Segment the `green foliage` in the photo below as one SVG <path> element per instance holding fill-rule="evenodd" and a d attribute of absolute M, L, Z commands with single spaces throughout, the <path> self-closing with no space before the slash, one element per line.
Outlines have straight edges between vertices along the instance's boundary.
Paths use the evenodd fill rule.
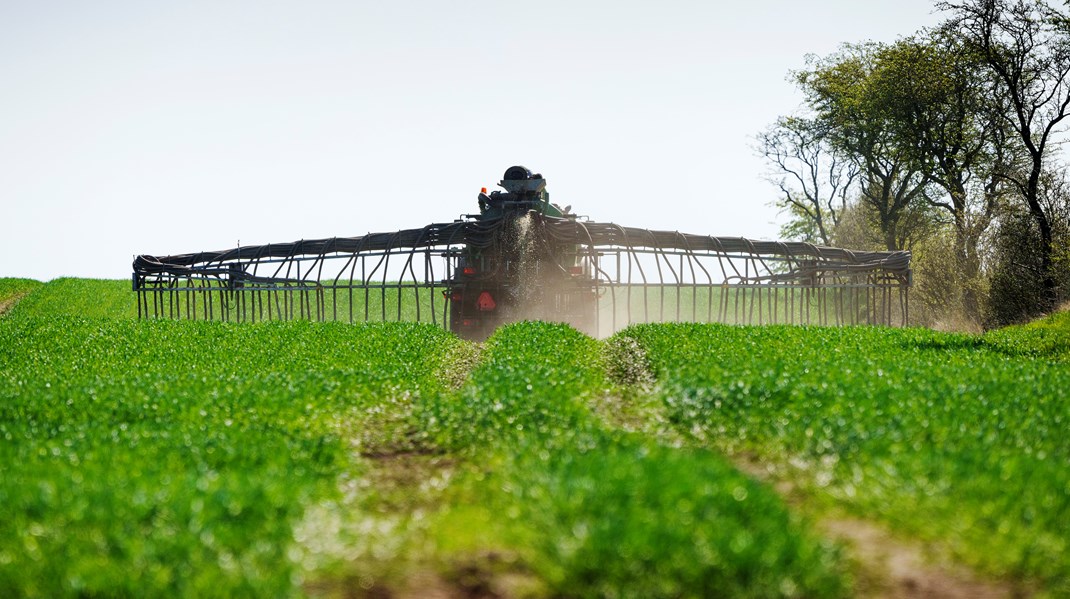
<path fill-rule="evenodd" d="M 1040 278 L 1039 312 L 1054 311 L 1065 292 L 1065 282 L 1059 280 L 1055 259 L 1062 244 L 1057 241 L 1057 214 L 1065 211 L 1068 204 L 1065 195 L 1057 205 L 1050 203 L 1044 188 L 1066 129 L 1066 118 L 1070 113 L 1070 31 L 1065 25 L 1070 19 L 1066 2 L 1050 4 L 1046 1 L 1014 2 L 1007 0 L 966 0 L 951 2 L 941 0 L 936 6 L 951 14 L 940 30 L 959 40 L 962 45 L 970 49 L 984 67 L 984 91 L 999 102 L 1000 115 L 1009 125 L 1008 135 L 1001 139 L 1001 145 L 1010 147 L 1023 158 L 1015 168 L 1007 169 L 999 175 L 1011 182 L 1021 208 L 1027 210 L 1035 225 L 1039 241 L 1023 255 L 1010 257 L 1011 261 L 1032 262 L 1035 257 L 1039 263 L 1039 272 L 1026 274 Z M 1065 188 L 1066 176 L 1060 171 L 1055 178 Z M 1001 293 L 999 281 L 993 281 L 995 297 Z M 1030 265 L 1018 270 L 1034 269 Z"/>
<path fill-rule="evenodd" d="M 790 474 L 813 495 L 950 549 L 952 553 L 997 575 L 1036 581 L 1064 593 L 1070 588 L 1070 447 L 1064 434 L 1070 418 L 1070 374 L 1062 360 L 1066 354 L 1066 319 L 1042 326 L 1044 338 L 1027 328 L 984 337 L 940 334 L 929 331 L 867 328 L 822 329 L 774 327 L 749 328 L 708 325 L 643 325 L 621 333 L 639 343 L 660 383 L 660 393 L 672 422 L 700 443 L 732 453 L 748 452 L 778 464 L 792 464 Z"/>
<path fill-rule="evenodd" d="M 880 74 L 886 66 L 886 47 L 875 43 L 842 46 L 838 53 L 811 62 L 811 68 L 795 75 L 796 81 L 805 94 L 815 122 L 832 148 L 846 160 L 853 162 L 859 169 L 859 201 L 878 226 L 887 250 L 908 249 L 917 238 L 924 236 L 932 220 L 932 209 L 924 199 L 929 180 L 922 161 L 913 150 L 913 141 L 903 137 L 896 126 L 898 99 L 890 92 L 895 86 Z"/>
<path fill-rule="evenodd" d="M 474 475 L 438 526 L 448 546 L 466 545 L 455 538 L 465 530 L 496 530 L 497 542 L 512 547 L 555 595 L 635 597 L 839 596 L 845 591 L 835 551 L 811 535 L 785 508 L 772 489 L 758 485 L 713 453 L 662 447 L 642 437 L 607 430 L 588 409 L 587 403 L 608 389 L 600 344 L 563 325 L 527 322 L 502 328 L 487 342 L 484 359 L 459 397 L 429 406 L 425 418 L 440 441 L 488 466 Z M 471 505 L 486 505 L 486 513 L 473 513 Z"/>
<path fill-rule="evenodd" d="M 559 593 L 596 597 L 745 597 L 840 596 L 845 591 L 837 552 L 811 535 L 797 518 L 790 515 L 777 494 L 738 472 L 722 458 L 711 453 L 668 448 L 626 436 L 604 436 L 587 446 L 581 445 L 565 450 L 521 454 L 501 473 L 502 486 L 511 499 L 503 511 L 517 527 L 527 528 L 532 567 Z"/>
<path fill-rule="evenodd" d="M 426 430 L 435 434 L 437 442 L 445 447 L 482 449 L 490 445 L 514 444 L 533 437 L 544 438 L 570 437 L 594 425 L 585 402 L 604 388 L 598 343 L 565 325 L 536 322 L 522 322 L 499 329 L 486 343 L 481 364 L 472 374 L 472 382 L 455 397 L 442 397 L 425 407 Z"/>
<path fill-rule="evenodd" d="M 4 312 L 8 303 L 21 297 L 39 288 L 42 284 L 38 281 L 30 279 L 18 278 L 0 278 L 0 313 Z"/>
<path fill-rule="evenodd" d="M 782 203 L 777 203 L 781 208 L 781 214 L 787 215 L 788 219 L 779 229 L 779 234 L 781 239 L 801 241 L 818 245 L 830 245 L 830 241 L 822 238 L 817 220 L 811 212 L 804 209 L 797 203 Z"/>
<path fill-rule="evenodd" d="M 326 289 L 321 292 L 294 293 L 245 292 L 241 303 L 234 299 L 230 293 L 214 287 L 211 293 L 211 314 L 214 320 L 223 320 L 220 304 L 225 300 L 229 306 L 228 319 L 232 321 L 289 320 L 315 320 L 319 316 L 329 321 L 359 322 L 398 321 L 411 322 L 432 322 L 432 311 L 439 323 L 443 316 L 442 288 L 417 290 L 411 286 L 396 287 L 388 283 L 383 289 Z M 26 300 L 26 305 L 13 313 L 31 313 L 39 316 L 62 315 L 96 318 L 138 318 L 137 300 L 130 281 L 60 278 L 49 282 Z M 209 309 L 207 294 L 200 293 L 188 298 L 182 294 L 174 298 L 162 293 L 162 317 L 171 318 L 172 300 L 176 302 L 177 320 L 189 319 L 188 309 L 196 310 L 195 319 L 205 320 Z M 154 296 L 146 293 L 150 308 Z M 268 320 L 269 305 L 272 318 Z"/>
<path fill-rule="evenodd" d="M 806 185 L 831 187 L 822 175 L 831 172 L 831 160 L 855 165 L 861 174 L 850 198 L 842 191 L 840 197 L 853 202 L 838 209 L 834 227 L 827 226 L 813 202 L 796 205 L 781 233 L 800 239 L 812 238 L 815 229 L 829 228 L 827 239 L 844 247 L 870 247 L 872 228 L 884 249 L 922 250 L 931 258 L 946 253 L 926 268 L 915 268 L 916 281 L 923 294 L 920 324 L 963 322 L 967 328 L 977 328 L 982 319 L 982 305 L 987 287 L 982 271 L 985 237 L 998 205 L 1016 190 L 1007 179 L 1021 161 L 1022 147 L 1014 142 L 1005 98 L 993 93 L 991 77 L 981 56 L 965 42 L 959 32 L 935 29 L 889 43 L 844 44 L 837 53 L 809 61 L 808 68 L 795 74 L 796 82 L 807 97 L 807 113 L 794 119 L 814 123 L 813 130 L 819 133 L 809 147 L 828 146 L 822 169 L 811 159 L 805 172 L 812 177 L 800 179 L 804 197 L 813 198 Z M 944 228 L 952 232 L 947 244 L 941 239 Z M 947 251 L 932 252 L 936 245 L 946 245 Z M 803 154 L 806 149 L 795 147 L 793 154 Z"/>
<path fill-rule="evenodd" d="M 22 300 L 12 312 L 10 316 L 32 315 L 40 317 L 55 316 L 72 316 L 92 318 L 123 319 L 137 319 L 137 305 L 130 281 L 65 278 L 50 281 Z"/>
<path fill-rule="evenodd" d="M 336 478 L 353 468 L 342 433 L 357 425 L 365 413 L 391 396 L 440 392 L 436 374 L 456 340 L 437 328 L 425 325 L 358 326 L 291 323 L 237 326 L 220 323 L 159 322 L 55 316 L 53 302 L 20 306 L 20 316 L 0 321 L 0 596 L 274 596 L 294 594 L 302 573 L 292 560 L 293 528 L 310 502 L 337 494 Z M 49 316 L 40 318 L 27 310 L 35 305 Z M 67 289 L 92 289 L 70 282 Z"/>
<path fill-rule="evenodd" d="M 982 328 L 982 320 L 979 313 L 980 307 L 986 304 L 988 297 L 988 280 L 980 273 L 964 267 L 959 237 L 951 226 L 944 226 L 913 248 L 911 259 L 914 280 L 910 295 L 910 308 L 911 324 L 935 328 L 939 330 L 952 330 L 962 332 L 979 332 Z"/>
<path fill-rule="evenodd" d="M 1049 248 L 1052 262 L 1048 269 L 1044 267 L 1045 243 L 1034 216 L 1019 208 L 1009 206 L 1000 211 L 998 224 L 992 242 L 989 270 L 992 288 L 992 297 L 987 314 L 989 325 L 998 326 L 1021 323 L 1055 310 L 1045 285 L 1046 278 L 1054 281 L 1059 291 L 1058 300 L 1070 297 L 1070 235 L 1070 182 L 1061 175 L 1045 172 L 1040 181 L 1042 203 L 1046 206 L 1051 238 Z"/>
<path fill-rule="evenodd" d="M 1023 325 L 1011 326 L 989 332 L 984 336 L 985 344 L 1003 352 L 1041 359 L 1064 360 L 1070 358 L 1070 312 L 1062 311 Z"/>
<path fill-rule="evenodd" d="M 423 427 L 418 446 L 432 442 L 484 467 L 451 491 L 457 501 L 436 518 L 440 546 L 462 543 L 472 514 L 491 509 L 498 523 L 480 525 L 487 543 L 512 545 L 549 592 L 579 595 L 702 596 L 714 589 L 727 596 L 842 595 L 837 554 L 791 517 L 772 491 L 755 484 L 712 453 L 665 449 L 641 438 L 607 431 L 586 406 L 607 388 L 601 344 L 563 325 L 521 323 L 501 330 L 490 340 L 470 384 L 455 394 L 446 393 L 442 372 L 461 343 L 436 327 L 405 324 L 342 326 L 299 322 L 239 326 L 207 322 L 137 321 L 107 306 L 109 297 L 130 299 L 118 284 L 61 280 L 41 289 L 43 295 L 0 324 L 0 458 L 6 465 L 0 490 L 0 594 L 61 596 L 103 594 L 190 596 L 209 594 L 278 595 L 296 593 L 308 549 L 294 550 L 295 530 L 309 506 L 336 502 L 338 476 L 354 470 L 343 435 L 355 433 L 378 448 L 389 449 L 404 431 L 365 431 L 362 425 L 406 428 L 406 422 L 386 423 L 375 419 L 394 397 L 409 396 Z M 88 312 L 92 318 L 71 317 L 67 311 Z M 701 485 L 687 473 L 702 472 Z"/>
<path fill-rule="evenodd" d="M 607 346 L 561 324 L 525 322 L 501 328 L 485 345 L 466 385 L 451 391 L 453 360 L 474 350 L 436 326 L 396 323 L 351 326 L 302 322 L 247 325 L 205 322 L 137 321 L 107 298 L 131 299 L 119 283 L 60 280 L 36 289 L 0 325 L 0 596 L 156 595 L 284 595 L 345 584 L 347 572 L 394 572 L 430 554 L 450 577 L 491 554 L 505 572 L 538 578 L 534 593 L 574 596 L 842 596 L 849 591 L 843 558 L 768 487 L 739 472 L 720 453 L 749 455 L 779 467 L 811 499 L 887 523 L 902 534 L 920 537 L 989 572 L 1062 594 L 1070 588 L 1070 446 L 1064 440 L 1070 412 L 1070 317 L 1063 315 L 981 336 L 949 335 L 922 330 L 651 324 L 631 327 L 611 340 L 629 361 L 616 379 L 649 382 L 645 366 L 656 376 L 655 398 L 689 447 L 669 447 L 653 436 L 612 430 L 590 408 L 619 392 L 605 374 L 619 368 Z M 353 455 L 354 441 L 407 468 L 425 458 L 455 465 L 429 485 L 452 484 L 431 503 L 405 503 L 405 485 L 361 491 L 382 509 L 406 509 L 386 529 L 346 514 L 373 504 L 341 497 L 340 480 L 354 483 L 369 464 Z M 389 545 L 369 552 L 399 564 L 337 563 L 368 543 Z"/>

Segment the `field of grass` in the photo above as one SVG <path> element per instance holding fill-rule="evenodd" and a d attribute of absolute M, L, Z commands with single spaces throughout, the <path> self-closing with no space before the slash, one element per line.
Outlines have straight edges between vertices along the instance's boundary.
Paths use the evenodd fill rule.
<path fill-rule="evenodd" d="M 881 527 L 935 555 L 933 564 L 957 563 L 1026 595 L 1070 596 L 1070 444 L 1064 435 L 1070 418 L 1070 318 L 1064 315 L 979 336 L 871 328 L 743 327 L 708 324 L 645 324 L 599 342 L 558 323 L 520 323 L 502 328 L 479 348 L 430 325 L 139 321 L 130 282 L 62 279 L 45 284 L 0 278 L 0 299 L 26 294 L 0 323 L 0 596 L 259 596 L 470 595 L 616 597 L 838 597 L 867 592 L 856 581 L 869 566 L 850 546 L 824 538 L 817 521 L 846 515 Z"/>
<path fill-rule="evenodd" d="M 130 281 L 65 278 L 60 278 L 38 288 L 23 298 L 11 312 L 11 316 L 26 315 L 39 317 L 62 316 L 75 316 L 91 318 L 130 319 L 137 319 L 137 308 Z"/>
<path fill-rule="evenodd" d="M 375 287 L 363 288 L 330 287 L 334 282 L 327 281 L 324 288 L 307 287 L 270 291 L 247 286 L 238 292 L 220 286 L 187 291 L 154 290 L 142 293 L 142 310 L 148 315 L 181 320 L 217 320 L 235 322 L 256 322 L 268 320 L 305 320 L 350 322 L 413 322 L 442 323 L 444 316 L 444 287 L 433 288 L 403 284 L 375 282 Z M 137 306 L 134 302 L 133 316 L 137 316 Z"/>
<path fill-rule="evenodd" d="M 752 286 L 723 287 L 716 285 L 698 287 L 663 285 L 623 285 L 605 290 L 599 301 L 600 321 L 600 336 L 605 337 L 628 324 L 671 322 L 689 322 L 760 325 L 773 323 L 827 325 L 860 324 L 889 320 L 897 324 L 903 321 L 898 292 L 890 292 L 886 295 L 860 288 L 844 289 L 798 289 L 790 287 Z"/>

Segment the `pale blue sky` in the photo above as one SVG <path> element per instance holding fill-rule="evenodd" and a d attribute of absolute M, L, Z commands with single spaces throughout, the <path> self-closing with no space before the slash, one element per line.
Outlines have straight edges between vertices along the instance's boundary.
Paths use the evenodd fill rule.
<path fill-rule="evenodd" d="M 492 189 L 508 165 L 523 164 L 545 175 L 553 200 L 600 221 L 705 234 L 774 238 L 778 229 L 774 188 L 762 178 L 764 164 L 753 153 L 753 136 L 801 100 L 785 76 L 804 65 L 804 55 L 832 53 L 841 42 L 890 41 L 938 21 L 929 0 L 868 0 L 712 2 L 267 2 L 0 2 L 0 276 L 125 278 L 134 253 L 168 254 L 310 238 L 359 235 L 446 221 L 476 209 L 475 196 L 483 185 Z"/>

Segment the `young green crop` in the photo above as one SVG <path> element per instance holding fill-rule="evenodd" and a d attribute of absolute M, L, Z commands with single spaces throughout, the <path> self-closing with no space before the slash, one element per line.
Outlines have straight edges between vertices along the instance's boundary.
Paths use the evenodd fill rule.
<path fill-rule="evenodd" d="M 897 529 L 948 548 L 958 557 L 1000 577 L 1039 582 L 1059 595 L 1070 591 L 1070 444 L 1065 438 L 1070 419 L 1070 372 L 1047 340 L 1038 343 L 1024 331 L 983 337 L 873 328 L 821 329 L 780 327 L 750 328 L 709 325 L 651 325 L 634 327 L 621 334 L 638 342 L 659 382 L 659 393 L 673 422 L 700 444 L 737 454 L 745 452 L 794 469 L 794 475 L 815 497 L 828 499 L 864 517 L 880 518 Z"/>
<path fill-rule="evenodd" d="M 527 322 L 500 328 L 487 343 L 482 362 L 458 397 L 434 396 L 422 415 L 439 443 L 484 466 L 468 482 L 438 525 L 444 546 L 466 546 L 457 536 L 481 534 L 497 538 L 481 541 L 507 545 L 544 582 L 550 595 L 638 597 L 840 596 L 845 590 L 836 551 L 807 532 L 805 526 L 790 514 L 773 491 L 745 477 L 718 456 L 703 450 L 680 450 L 662 446 L 642 437 L 606 429 L 586 405 L 607 388 L 600 344 L 564 325 Z M 467 543 L 478 548 L 479 539 Z"/>
<path fill-rule="evenodd" d="M 247 288 L 240 303 L 230 296 L 228 319 L 235 322 L 270 320 L 319 320 L 349 322 L 442 322 L 444 302 L 442 295 L 444 288 L 414 290 L 412 286 L 397 287 L 389 282 L 381 289 L 327 289 L 302 293 L 283 293 L 255 292 Z M 90 318 L 137 319 L 138 315 L 137 297 L 129 280 L 106 280 L 60 278 L 41 286 L 39 282 L 22 279 L 0 279 L 0 302 L 4 301 L 5 287 L 13 291 L 24 289 L 37 291 L 24 299 L 27 305 L 13 314 L 25 313 L 40 316 L 77 316 Z M 190 320 L 189 308 L 195 310 L 194 320 L 224 320 L 220 307 L 220 288 L 212 288 L 210 319 L 208 299 L 205 293 L 171 298 L 163 293 L 161 318 L 171 318 L 171 300 L 181 304 L 177 320 Z M 149 292 L 144 301 L 150 302 L 149 314 L 155 297 Z"/>
<path fill-rule="evenodd" d="M 344 434 L 359 426 L 366 413 L 388 398 L 439 393 L 443 388 L 438 376 L 456 339 L 430 325 L 340 325 L 305 323 L 273 323 L 252 326 L 162 321 L 139 321 L 30 314 L 22 305 L 19 316 L 0 318 L 0 585 L 1 596 L 137 595 L 142 596 L 274 596 L 294 594 L 303 572 L 294 562 L 294 527 L 310 503 L 336 495 L 338 475 L 355 469 Z"/>
<path fill-rule="evenodd" d="M 0 314 L 9 309 L 12 303 L 43 285 L 39 282 L 31 279 L 16 278 L 0 278 Z"/>
<path fill-rule="evenodd" d="M 130 280 L 108 280 L 61 278 L 49 282 L 22 299 L 9 316 L 33 315 L 38 317 L 57 316 L 73 316 L 90 318 L 137 319 L 137 306 Z"/>
<path fill-rule="evenodd" d="M 989 332 L 981 340 L 984 346 L 1003 353 L 1055 360 L 1065 360 L 1070 357 L 1070 312 L 1059 312 L 1026 324 L 1007 327 Z"/>
<path fill-rule="evenodd" d="M 472 383 L 456 394 L 446 393 L 440 372 L 460 342 L 434 326 L 401 325 L 335 326 L 299 322 L 236 326 L 219 323 L 132 320 L 129 292 L 120 283 L 66 279 L 47 284 L 0 325 L 0 460 L 7 466 L 0 487 L 0 590 L 3 594 L 278 594 L 291 592 L 303 571 L 293 560 L 294 529 L 308 507 L 334 495 L 339 473 L 355 469 L 341 435 L 355 431 L 394 396 L 410 397 L 425 428 L 414 436 L 495 470 L 490 480 L 473 477 L 452 492 L 473 509 L 504 513 L 496 542 L 516 545 L 549 591 L 575 594 L 698 595 L 717 589 L 728 595 L 838 595 L 843 589 L 834 552 L 803 530 L 771 491 L 751 482 L 713 454 L 663 448 L 642 439 L 605 430 L 585 404 L 606 389 L 599 343 L 559 324 L 525 323 L 504 329 L 487 344 L 485 359 Z M 438 530 L 447 530 L 463 511 L 457 504 L 443 513 Z M 701 472 L 705 480 L 696 488 L 687 473 Z"/>
<path fill-rule="evenodd" d="M 481 363 L 460 391 L 448 391 L 443 369 L 463 343 L 434 326 L 277 323 L 238 326 L 205 322 L 138 321 L 129 282 L 61 279 L 42 286 L 0 279 L 0 294 L 30 291 L 0 325 L 0 595 L 208 594 L 293 594 L 303 574 L 294 528 L 306 527 L 308 507 L 333 503 L 342 473 L 359 474 L 350 445 L 354 437 L 393 452 L 438 452 L 462 472 L 427 522 L 446 570 L 481 550 L 500 548 L 518 571 L 537 576 L 542 593 L 582 596 L 837 596 L 847 592 L 839 553 L 813 535 L 770 489 L 741 474 L 714 450 L 765 459 L 814 497 L 947 548 L 968 563 L 1056 594 L 1070 594 L 1070 446 L 1063 439 L 1070 413 L 1065 359 L 1070 353 L 1070 318 L 1061 316 L 979 337 L 912 330 L 648 325 L 633 327 L 616 338 L 636 341 L 658 380 L 656 393 L 672 422 L 694 444 L 684 449 L 661 446 L 650 437 L 611 430 L 590 411 L 610 391 L 601 344 L 562 325 L 523 322 L 502 329 L 486 343 Z M 379 420 L 401 398 L 416 411 Z"/>

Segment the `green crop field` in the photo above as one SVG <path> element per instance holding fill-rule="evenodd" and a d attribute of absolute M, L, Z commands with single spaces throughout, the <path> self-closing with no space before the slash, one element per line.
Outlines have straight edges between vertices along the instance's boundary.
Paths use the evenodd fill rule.
<path fill-rule="evenodd" d="M 40 282 L 28 279 L 0 278 L 0 311 L 3 311 L 27 294 L 41 286 Z"/>
<path fill-rule="evenodd" d="M 210 596 L 829 597 L 924 594 L 842 529 L 844 521 L 881 534 L 884 552 L 909 550 L 920 561 L 914 580 L 938 580 L 946 592 L 1058 597 L 1070 595 L 1070 318 L 1067 314 L 978 336 L 883 328 L 745 327 L 710 324 L 643 324 L 598 341 L 557 323 L 520 323 L 503 328 L 479 347 L 430 325 L 411 323 L 137 321 L 137 306 L 128 281 L 0 279 L 0 596 Z"/>
<path fill-rule="evenodd" d="M 695 444 L 781 466 L 781 475 L 798 483 L 809 497 L 863 517 L 880 519 L 896 530 L 934 543 L 957 559 L 1004 579 L 1038 581 L 1062 594 L 1070 591 L 1070 447 L 1065 434 L 1070 421 L 1070 370 L 1065 363 L 1068 319 L 1062 317 L 1052 336 L 1037 335 L 1035 330 L 1004 331 L 985 337 L 940 334 L 922 330 L 764 328 L 754 329 L 685 325 L 637 327 L 623 334 L 641 347 L 659 382 L 659 395 L 670 421 Z"/>

